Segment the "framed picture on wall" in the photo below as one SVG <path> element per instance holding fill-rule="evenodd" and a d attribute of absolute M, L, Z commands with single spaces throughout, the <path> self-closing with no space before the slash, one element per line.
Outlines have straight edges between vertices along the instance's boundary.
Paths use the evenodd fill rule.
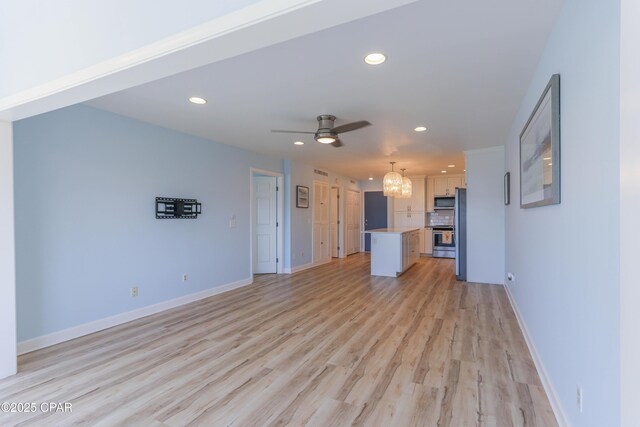
<path fill-rule="evenodd" d="M 530 208 L 560 203 L 560 74 L 555 74 L 551 78 L 540 98 L 520 135 L 520 208 Z"/>
<path fill-rule="evenodd" d="M 296 188 L 296 207 L 299 208 L 309 208 L 309 187 L 297 185 Z"/>

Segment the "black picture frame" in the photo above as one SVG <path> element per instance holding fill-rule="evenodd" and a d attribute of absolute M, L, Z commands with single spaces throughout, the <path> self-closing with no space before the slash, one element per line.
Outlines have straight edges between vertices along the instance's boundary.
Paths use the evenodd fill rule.
<path fill-rule="evenodd" d="M 560 103 L 560 74 L 554 74 L 550 79 L 520 135 L 520 208 L 531 208 L 555 204 L 559 204 L 561 200 L 561 190 L 560 179 L 561 175 L 560 152 L 560 134 L 561 130 Z"/>
<path fill-rule="evenodd" d="M 296 188 L 296 207 L 299 208 L 309 208 L 309 187 L 297 185 Z"/>
<path fill-rule="evenodd" d="M 506 206 L 510 205 L 510 172 L 506 172 L 504 176 L 504 205 Z"/>

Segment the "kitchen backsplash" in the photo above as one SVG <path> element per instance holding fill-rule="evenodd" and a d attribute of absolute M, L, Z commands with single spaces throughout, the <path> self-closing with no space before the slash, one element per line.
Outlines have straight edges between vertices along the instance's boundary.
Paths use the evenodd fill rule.
<path fill-rule="evenodd" d="M 439 210 L 435 212 L 427 212 L 427 220 L 426 222 L 427 226 L 438 226 L 453 225 L 454 221 L 454 210 L 453 209 L 449 210 Z"/>

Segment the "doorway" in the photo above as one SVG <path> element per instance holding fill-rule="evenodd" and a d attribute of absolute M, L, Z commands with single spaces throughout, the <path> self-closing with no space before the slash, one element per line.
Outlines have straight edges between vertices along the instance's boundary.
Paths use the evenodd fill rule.
<path fill-rule="evenodd" d="M 382 191 L 369 191 L 364 193 L 364 229 L 369 230 L 381 228 L 386 228 L 388 223 L 387 214 L 387 198 Z M 368 252 L 371 250 L 371 234 L 365 234 L 365 251 Z"/>
<path fill-rule="evenodd" d="M 282 254 L 283 230 L 282 224 L 283 208 L 282 190 L 282 175 L 277 173 L 264 171 L 251 170 L 251 197 L 250 201 L 251 207 L 251 274 L 271 274 L 283 272 Z"/>

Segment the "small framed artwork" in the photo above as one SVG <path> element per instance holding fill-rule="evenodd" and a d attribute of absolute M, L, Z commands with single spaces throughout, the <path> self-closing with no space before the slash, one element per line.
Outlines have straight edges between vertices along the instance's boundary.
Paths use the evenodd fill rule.
<path fill-rule="evenodd" d="M 555 74 L 551 78 L 540 98 L 520 135 L 520 208 L 530 208 L 560 203 L 560 86 L 560 74 Z"/>
<path fill-rule="evenodd" d="M 504 205 L 510 205 L 510 172 L 506 172 L 504 176 Z"/>
<path fill-rule="evenodd" d="M 297 185 L 296 188 L 296 207 L 299 208 L 309 208 L 309 187 Z"/>

